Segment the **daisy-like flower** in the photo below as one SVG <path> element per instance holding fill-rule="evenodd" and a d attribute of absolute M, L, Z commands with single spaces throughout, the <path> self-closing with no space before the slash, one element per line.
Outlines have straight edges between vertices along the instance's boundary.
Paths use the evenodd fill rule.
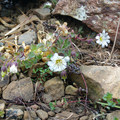
<path fill-rule="evenodd" d="M 52 7 L 52 3 L 48 2 L 47 1 L 44 5 L 44 8 L 48 8 L 46 7 L 51 8 Z"/>
<path fill-rule="evenodd" d="M 18 72 L 17 67 L 17 63 L 13 63 L 10 68 L 10 72 L 13 73 L 17 73 Z"/>
<path fill-rule="evenodd" d="M 70 58 L 68 56 L 64 57 L 63 56 L 59 56 L 58 53 L 56 53 L 51 57 L 51 61 L 47 61 L 49 62 L 47 63 L 49 67 L 50 70 L 54 72 L 64 71 L 62 70 L 66 69 L 67 65 L 67 62 L 71 61 L 70 60 Z"/>
<path fill-rule="evenodd" d="M 104 29 L 103 32 L 98 35 L 95 37 L 97 41 L 95 42 L 102 46 L 103 49 L 106 45 L 107 47 L 110 42 L 109 38 L 110 40 L 110 35 L 109 37 L 108 33 L 104 32 L 106 31 Z"/>

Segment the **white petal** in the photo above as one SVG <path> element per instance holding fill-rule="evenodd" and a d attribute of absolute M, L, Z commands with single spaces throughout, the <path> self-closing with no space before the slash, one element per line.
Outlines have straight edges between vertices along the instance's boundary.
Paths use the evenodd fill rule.
<path fill-rule="evenodd" d="M 100 37 L 98 34 L 95 38 L 95 39 L 99 39 Z"/>
<path fill-rule="evenodd" d="M 110 40 L 106 40 L 107 43 L 110 43 Z"/>
<path fill-rule="evenodd" d="M 102 48 L 106 47 L 104 46 L 106 45 L 102 44 Z"/>
<path fill-rule="evenodd" d="M 13 73 L 17 73 L 17 67 L 13 64 L 10 68 L 10 72 Z"/>
<path fill-rule="evenodd" d="M 105 28 L 102 33 L 105 34 Z"/>
<path fill-rule="evenodd" d="M 67 62 L 71 61 L 70 60 L 69 56 L 67 56 L 63 59 Z"/>
<path fill-rule="evenodd" d="M 47 63 L 49 67 L 50 65 L 50 67 L 54 65 L 55 64 L 51 61 L 48 61 Z"/>
<path fill-rule="evenodd" d="M 51 61 L 56 59 L 58 57 L 58 53 L 53 53 L 55 54 L 51 57 Z"/>
<path fill-rule="evenodd" d="M 100 40 L 98 40 L 95 42 L 99 44 L 100 42 Z"/>

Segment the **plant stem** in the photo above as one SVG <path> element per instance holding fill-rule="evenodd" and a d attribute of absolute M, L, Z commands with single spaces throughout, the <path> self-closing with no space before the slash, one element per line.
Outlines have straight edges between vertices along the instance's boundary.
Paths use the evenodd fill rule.
<path fill-rule="evenodd" d="M 112 49 L 109 59 L 110 60 L 111 60 L 113 52 L 114 52 L 114 50 L 117 39 L 118 32 L 120 24 L 120 18 L 119 18 L 117 27 L 116 34 L 114 39 L 114 43 Z"/>
<path fill-rule="evenodd" d="M 97 103 L 102 105 L 105 106 L 109 106 L 108 103 L 98 102 Z M 115 105 L 115 106 L 113 107 L 118 108 L 120 109 L 120 106 Z"/>

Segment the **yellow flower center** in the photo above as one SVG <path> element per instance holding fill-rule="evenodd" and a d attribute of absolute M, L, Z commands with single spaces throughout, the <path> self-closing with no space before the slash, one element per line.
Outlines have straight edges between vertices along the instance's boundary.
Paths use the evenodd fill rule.
<path fill-rule="evenodd" d="M 35 53 L 36 55 L 41 54 L 42 54 L 42 52 L 40 48 L 36 50 Z"/>
<path fill-rule="evenodd" d="M 62 62 L 61 58 L 60 60 L 59 58 L 57 61 L 56 59 L 56 64 L 61 64 Z"/>
<path fill-rule="evenodd" d="M 104 38 L 100 37 L 100 41 L 103 41 L 103 39 Z"/>

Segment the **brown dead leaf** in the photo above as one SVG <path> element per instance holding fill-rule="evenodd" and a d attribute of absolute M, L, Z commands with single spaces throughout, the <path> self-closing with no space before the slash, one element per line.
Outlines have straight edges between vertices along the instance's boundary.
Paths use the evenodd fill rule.
<path fill-rule="evenodd" d="M 68 31 L 70 28 L 67 27 L 67 22 L 64 22 L 62 26 L 59 21 L 56 21 L 57 27 L 56 31 L 62 36 L 67 36 L 69 32 Z"/>
<path fill-rule="evenodd" d="M 1 18 L 0 17 L 0 21 L 5 27 L 12 28 L 16 25 L 10 24 L 9 24 Z"/>
<path fill-rule="evenodd" d="M 29 54 L 31 50 L 29 45 L 25 45 L 25 42 L 22 42 L 22 45 L 24 49 L 24 55 L 27 56 Z"/>
<path fill-rule="evenodd" d="M 11 18 L 9 17 L 4 16 L 4 17 L 1 18 L 6 22 L 12 22 Z"/>

